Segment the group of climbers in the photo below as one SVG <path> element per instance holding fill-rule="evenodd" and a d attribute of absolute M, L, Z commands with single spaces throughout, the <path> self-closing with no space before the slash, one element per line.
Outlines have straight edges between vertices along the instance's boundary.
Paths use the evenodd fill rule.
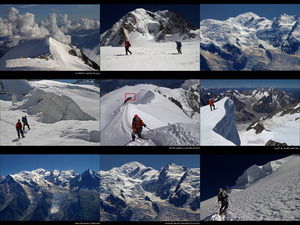
<path fill-rule="evenodd" d="M 131 48 L 131 45 L 129 41 L 127 40 L 125 40 L 125 52 L 127 56 L 129 51 L 130 55 L 132 55 L 132 53 L 129 49 L 130 46 Z M 178 52 L 178 54 L 182 54 L 181 47 L 182 49 L 182 43 L 179 41 L 175 41 L 176 45 L 176 48 Z"/>
<path fill-rule="evenodd" d="M 29 127 L 28 121 L 26 115 L 23 117 L 22 116 L 22 121 L 23 122 L 21 123 L 20 119 L 18 119 L 18 122 L 16 124 L 16 129 L 18 136 L 19 139 L 20 137 L 20 133 L 24 139 L 24 134 L 26 124 L 27 126 L 30 131 L 30 125 Z M 22 123 L 23 123 L 23 126 L 22 124 Z"/>

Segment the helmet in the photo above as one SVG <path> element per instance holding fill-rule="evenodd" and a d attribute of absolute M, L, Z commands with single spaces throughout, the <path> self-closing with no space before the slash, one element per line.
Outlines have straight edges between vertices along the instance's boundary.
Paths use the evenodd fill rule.
<path fill-rule="evenodd" d="M 229 189 L 229 187 L 227 186 L 225 186 L 225 189 Z"/>
<path fill-rule="evenodd" d="M 134 118 L 138 118 L 138 115 L 135 115 Z"/>

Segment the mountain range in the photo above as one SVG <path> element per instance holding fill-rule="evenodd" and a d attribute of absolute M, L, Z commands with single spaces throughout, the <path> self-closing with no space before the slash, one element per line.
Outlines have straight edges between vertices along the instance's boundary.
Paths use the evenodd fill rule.
<path fill-rule="evenodd" d="M 247 12 L 223 21 L 207 19 L 200 22 L 200 46 L 201 50 L 200 63 L 200 70 L 300 70 L 300 54 L 299 50 L 300 42 L 300 21 L 299 17 L 282 13 L 272 20 L 261 17 L 251 12 Z"/>
<path fill-rule="evenodd" d="M 152 40 L 156 42 L 163 42 L 169 40 L 171 36 L 176 36 L 177 39 L 185 40 L 192 39 L 196 38 L 198 36 L 196 28 L 188 21 L 184 19 L 177 13 L 168 10 L 153 12 L 146 10 L 142 8 L 138 8 L 133 11 L 129 12 L 125 15 L 108 30 L 101 34 L 100 39 L 100 46 L 119 46 L 124 44 L 125 40 L 129 40 L 133 43 L 143 42 L 147 41 Z"/>
<path fill-rule="evenodd" d="M 255 89 L 251 88 L 236 90 L 238 89 L 225 89 L 203 88 L 201 89 L 200 104 L 201 106 L 207 105 L 210 99 L 217 101 L 225 97 L 230 97 L 233 101 L 236 107 L 236 118 L 237 122 L 250 121 L 256 118 L 260 118 L 261 116 L 270 114 L 276 110 L 282 109 L 289 105 L 295 104 L 298 102 L 298 98 L 292 93 L 286 91 L 280 90 L 274 87 L 270 87 L 268 88 L 259 88 Z"/>
<path fill-rule="evenodd" d="M 0 182 L 0 195 L 1 199 L 0 206 L 0 221 L 88 221 L 99 221 L 100 217 L 99 213 L 100 207 L 99 195 L 100 185 L 100 173 L 94 171 L 88 170 L 79 175 L 73 170 L 64 171 L 56 170 L 48 171 L 41 168 L 31 171 L 22 171 L 18 173 L 8 175 Z"/>
<path fill-rule="evenodd" d="M 100 209 L 101 221 L 198 221 L 200 217 L 200 168 L 194 168 L 191 169 L 184 166 L 180 166 L 173 163 L 168 164 L 159 170 L 154 169 L 137 162 L 130 162 L 119 167 L 115 167 L 107 171 L 100 171 L 101 180 L 100 199 L 101 197 Z"/>

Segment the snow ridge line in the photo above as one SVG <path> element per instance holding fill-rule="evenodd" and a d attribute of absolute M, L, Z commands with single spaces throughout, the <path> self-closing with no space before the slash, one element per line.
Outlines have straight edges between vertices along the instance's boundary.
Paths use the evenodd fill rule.
<path fill-rule="evenodd" d="M 239 135 L 236 127 L 235 120 L 235 109 L 236 109 L 235 105 L 231 99 L 229 98 L 225 101 L 224 105 L 225 111 L 226 112 L 224 116 L 216 125 L 213 129 L 213 131 L 230 141 L 234 143 L 235 145 L 239 146 L 241 143 Z"/>

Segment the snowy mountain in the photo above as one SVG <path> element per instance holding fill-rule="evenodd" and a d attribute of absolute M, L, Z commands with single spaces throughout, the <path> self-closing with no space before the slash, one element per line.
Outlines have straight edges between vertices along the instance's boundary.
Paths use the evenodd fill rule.
<path fill-rule="evenodd" d="M 108 171 L 100 171 L 101 181 L 100 196 L 101 200 L 100 209 L 101 221 L 188 221 L 197 221 L 200 217 L 200 169 L 195 168 L 191 169 L 171 163 L 162 168 L 158 171 L 150 167 L 147 167 L 137 162 L 127 163 L 120 167 L 114 168 Z"/>
<path fill-rule="evenodd" d="M 0 221 L 50 221 L 92 221 L 100 219 L 99 210 L 99 199 L 100 177 L 99 172 L 92 172 L 91 175 L 99 183 L 92 189 L 87 189 L 82 186 L 71 186 L 78 177 L 82 177 L 86 173 L 90 173 L 90 169 L 80 175 L 72 170 L 64 171 L 56 170 L 48 171 L 41 168 L 31 171 L 22 171 L 16 174 L 8 175 L 4 180 L 0 182 L 0 194 L 1 198 L 0 209 Z"/>
<path fill-rule="evenodd" d="M 33 81 L 19 80 L 0 80 L 1 90 L 0 100 L 1 104 L 1 145 L 99 145 L 100 138 L 99 123 L 100 116 L 99 113 L 99 104 L 100 87 L 92 83 L 70 84 L 48 80 Z M 30 130 L 26 127 L 24 139 L 17 139 L 17 134 L 15 128 L 18 119 L 25 115 L 27 115 Z"/>
<path fill-rule="evenodd" d="M 235 112 L 236 108 L 234 103 L 229 97 L 225 97 L 219 101 L 214 102 L 215 110 L 211 111 L 209 104 L 200 108 L 200 119 L 201 119 L 200 123 L 201 127 L 200 130 L 201 138 L 200 136 L 201 141 L 201 145 L 240 145 L 240 138 L 236 126 L 236 117 Z"/>
<path fill-rule="evenodd" d="M 181 88 L 171 89 L 148 84 L 140 84 L 133 86 L 126 86 L 113 91 L 101 97 L 101 145 L 117 145 L 121 146 L 128 145 L 164 145 L 168 146 L 177 145 L 199 145 L 200 141 L 199 129 L 199 111 L 197 111 L 197 101 L 199 98 L 199 94 L 196 90 L 200 90 L 199 85 L 195 84 L 189 91 Z M 147 126 L 144 128 L 142 133 L 143 139 L 138 138 L 133 142 L 131 142 L 132 120 L 137 113 Z M 132 93 L 126 96 L 126 93 Z"/>
<path fill-rule="evenodd" d="M 200 62 L 199 53 L 199 31 L 189 22 L 185 20 L 178 14 L 168 10 L 153 12 L 140 8 L 129 12 L 113 25 L 113 27 L 101 34 L 100 38 L 101 54 L 101 70 L 155 70 L 170 70 L 174 71 L 181 70 L 188 71 L 186 70 L 198 71 Z M 131 44 L 130 50 L 133 54 L 126 58 L 124 46 L 125 40 L 129 40 Z M 175 41 L 181 41 L 182 45 L 182 54 L 178 54 Z"/>
<path fill-rule="evenodd" d="M 270 87 L 271 88 L 244 89 L 240 90 L 230 89 L 213 89 L 201 90 L 200 105 L 207 105 L 211 98 L 215 101 L 219 100 L 226 96 L 231 98 L 236 106 L 236 110 L 237 122 L 253 120 L 274 112 L 276 110 L 281 109 L 289 105 L 294 104 L 298 102 L 296 97 L 292 93 L 288 93 L 285 91 Z"/>
<path fill-rule="evenodd" d="M 299 17 L 282 14 L 274 18 L 272 21 L 249 12 L 228 19 L 224 21 L 220 21 L 211 19 L 207 19 L 200 22 L 201 70 L 299 70 L 300 60 L 299 46 L 300 44 L 300 21 Z"/>
<path fill-rule="evenodd" d="M 95 62 L 89 59 L 81 50 L 74 46 L 61 43 L 51 37 L 47 37 L 39 40 L 33 40 L 22 43 L 8 51 L 0 60 L 0 70 L 48 70 L 52 71 L 61 70 L 76 70 L 80 71 L 82 70 L 87 71 L 100 70 L 99 62 Z"/>
<path fill-rule="evenodd" d="M 245 129 L 239 131 L 241 140 L 243 145 L 267 145 L 270 141 L 274 141 L 282 144 L 289 145 L 299 146 L 300 144 L 300 104 L 296 103 L 285 107 L 272 113 L 267 116 L 253 122 Z"/>
<path fill-rule="evenodd" d="M 185 20 L 178 14 L 168 10 L 153 12 L 146 10 L 142 8 L 138 8 L 133 11 L 128 13 L 112 26 L 112 28 L 101 34 L 100 39 L 101 46 L 117 46 L 124 45 L 125 40 L 129 40 L 136 45 L 141 42 L 149 41 L 151 40 L 156 42 L 165 41 L 170 41 L 192 39 L 196 38 L 199 34 L 197 35 L 196 29 L 189 21 Z"/>
<path fill-rule="evenodd" d="M 221 220 L 234 221 L 238 220 L 247 221 L 259 221 L 263 220 L 274 221 L 298 221 L 300 212 L 298 207 L 299 191 L 300 155 L 290 155 L 292 156 L 269 162 L 262 166 L 254 165 L 247 169 L 245 171 L 241 176 L 237 178 L 236 185 L 229 189 L 229 208 L 226 216 L 221 218 L 218 214 L 217 193 L 219 187 L 216 187 L 216 196 L 210 199 L 201 202 L 201 220 Z"/>

